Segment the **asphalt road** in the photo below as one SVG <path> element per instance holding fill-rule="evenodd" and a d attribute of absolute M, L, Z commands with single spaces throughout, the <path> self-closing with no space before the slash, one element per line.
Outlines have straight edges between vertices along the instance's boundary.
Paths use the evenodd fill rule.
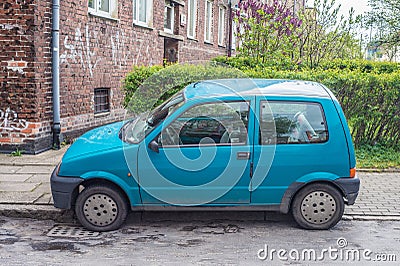
<path fill-rule="evenodd" d="M 193 213 L 154 213 L 140 219 L 132 214 L 124 227 L 117 231 L 102 233 L 97 235 L 66 224 L 58 224 L 50 220 L 19 219 L 0 217 L 0 265 L 189 265 L 275 265 L 290 264 L 303 265 L 327 263 L 329 265 L 343 265 L 353 261 L 358 265 L 398 265 L 400 258 L 400 221 L 364 221 L 344 220 L 331 230 L 325 231 L 310 231 L 299 229 L 289 216 L 271 214 L 266 221 L 249 220 L 252 214 L 227 214 L 231 219 L 219 217 L 218 214 L 210 213 L 197 214 Z"/>

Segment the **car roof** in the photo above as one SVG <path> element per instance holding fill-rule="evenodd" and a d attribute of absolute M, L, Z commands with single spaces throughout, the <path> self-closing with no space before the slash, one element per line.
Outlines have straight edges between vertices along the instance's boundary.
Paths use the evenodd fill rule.
<path fill-rule="evenodd" d="M 187 99 L 208 97 L 213 96 L 232 96 L 236 95 L 241 96 L 289 96 L 323 98 L 330 98 L 330 91 L 320 84 L 315 82 L 296 80 L 272 79 L 221 79 L 217 80 L 209 80 L 197 82 L 189 85 L 184 89 L 185 98 Z"/>

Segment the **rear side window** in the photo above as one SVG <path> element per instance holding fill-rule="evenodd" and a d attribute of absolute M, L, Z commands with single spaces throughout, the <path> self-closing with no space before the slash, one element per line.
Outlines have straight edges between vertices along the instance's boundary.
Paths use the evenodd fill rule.
<path fill-rule="evenodd" d="M 278 144 L 290 144 L 313 143 L 320 143 L 328 141 L 328 131 L 322 106 L 318 103 L 306 102 L 270 101 L 268 103 L 265 101 L 261 101 L 260 126 L 260 137 L 259 142 L 261 145 Z"/>

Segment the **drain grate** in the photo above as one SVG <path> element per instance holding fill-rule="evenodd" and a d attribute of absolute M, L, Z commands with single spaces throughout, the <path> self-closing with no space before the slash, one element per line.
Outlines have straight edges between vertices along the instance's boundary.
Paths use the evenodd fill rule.
<path fill-rule="evenodd" d="M 61 225 L 55 225 L 47 234 L 47 236 L 52 237 L 69 237 L 78 238 L 91 237 L 95 237 L 99 236 L 99 234 L 101 233 L 88 230 L 82 227 L 75 226 Z"/>

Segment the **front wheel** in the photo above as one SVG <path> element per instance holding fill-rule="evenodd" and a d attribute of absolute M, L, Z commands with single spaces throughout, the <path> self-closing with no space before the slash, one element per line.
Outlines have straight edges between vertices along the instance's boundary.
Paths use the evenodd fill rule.
<path fill-rule="evenodd" d="M 78 196 L 76 201 L 75 210 L 76 215 L 80 223 L 86 228 L 93 231 L 109 231 L 118 229 L 124 222 L 128 214 L 128 203 L 124 196 L 118 189 L 108 185 L 93 185 L 85 188 Z"/>
<path fill-rule="evenodd" d="M 292 214 L 295 220 L 302 228 L 309 229 L 328 229 L 336 225 L 340 220 L 344 212 L 344 201 L 340 192 L 335 188 L 327 184 L 311 184 L 298 192 L 295 197 L 292 206 Z"/>

